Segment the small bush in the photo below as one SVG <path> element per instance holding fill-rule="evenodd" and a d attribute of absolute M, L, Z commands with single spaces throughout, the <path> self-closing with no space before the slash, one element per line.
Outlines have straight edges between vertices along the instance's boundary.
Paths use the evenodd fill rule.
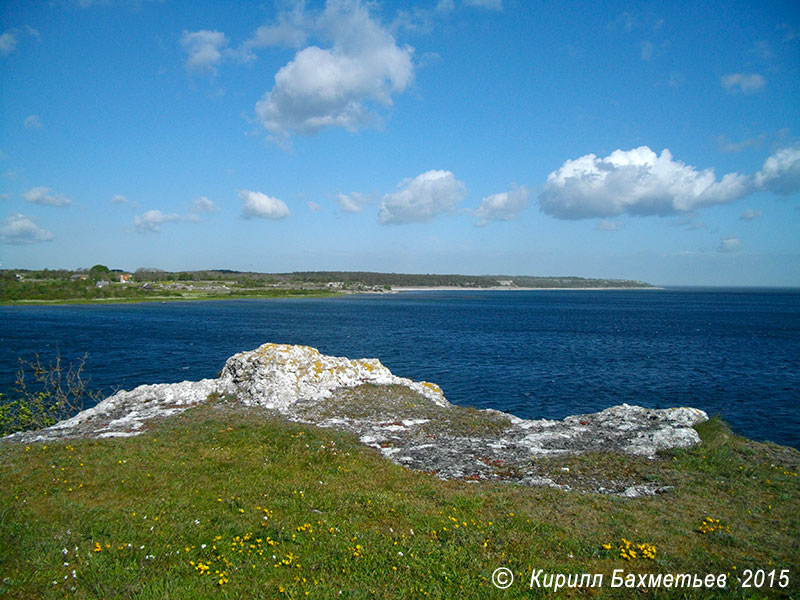
<path fill-rule="evenodd" d="M 97 402 L 101 399 L 100 393 L 87 390 L 89 380 L 84 378 L 84 368 L 87 355 L 68 365 L 63 365 L 60 355 L 46 365 L 36 353 L 34 360 L 30 361 L 19 358 L 20 365 L 13 390 L 16 394 L 14 398 L 10 398 L 5 394 L 0 394 L 0 435 L 4 436 L 16 432 L 46 428 L 81 411 L 87 399 Z"/>

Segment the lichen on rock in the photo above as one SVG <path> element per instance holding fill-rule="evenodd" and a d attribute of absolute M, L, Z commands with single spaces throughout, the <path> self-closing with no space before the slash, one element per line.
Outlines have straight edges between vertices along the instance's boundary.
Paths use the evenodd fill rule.
<path fill-rule="evenodd" d="M 703 411 L 692 408 L 651 409 L 623 404 L 595 413 L 568 417 L 563 420 L 527 420 L 494 410 L 479 410 L 450 405 L 438 385 L 397 377 L 377 359 L 351 359 L 324 355 L 312 347 L 266 343 L 255 350 L 238 353 L 228 359 L 218 379 L 140 386 L 130 391 L 121 391 L 67 420 L 43 430 L 15 434 L 4 439 L 26 443 L 73 437 L 114 437 L 135 435 L 145 430 L 148 423 L 176 414 L 215 397 L 224 397 L 236 404 L 274 411 L 289 420 L 350 431 L 391 461 L 409 468 L 430 472 L 443 479 L 494 480 L 565 488 L 536 470 L 537 459 L 593 453 L 612 452 L 651 458 L 664 449 L 689 447 L 701 442 L 693 426 L 709 418 Z M 595 491 L 635 496 L 663 491 L 663 487 L 628 481 L 596 486 Z"/>
<path fill-rule="evenodd" d="M 424 382 L 417 382 L 395 376 L 377 359 L 366 359 L 354 360 L 323 355 L 316 349 L 306 346 L 267 343 L 252 351 L 239 353 L 229 358 L 220 376 L 220 384 L 227 393 L 234 393 L 243 404 L 279 410 L 288 408 L 299 400 L 316 400 L 330 397 L 334 389 L 352 387 L 365 384 L 386 385 L 402 385 L 414 390 L 422 396 L 441 406 L 449 405 L 438 386 Z"/>

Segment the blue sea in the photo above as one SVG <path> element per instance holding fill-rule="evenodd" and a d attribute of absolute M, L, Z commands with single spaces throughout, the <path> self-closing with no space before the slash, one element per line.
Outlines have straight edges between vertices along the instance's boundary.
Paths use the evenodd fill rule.
<path fill-rule="evenodd" d="M 67 361 L 88 353 L 86 367 L 93 387 L 109 392 L 143 384 L 215 377 L 231 354 L 270 342 L 311 345 L 326 354 L 355 358 L 376 356 L 397 375 L 439 383 L 451 403 L 503 410 L 525 418 L 562 418 L 571 414 L 597 411 L 622 402 L 650 407 L 693 406 L 723 417 L 738 434 L 800 448 L 800 290 L 702 289 L 613 291 L 431 291 L 318 299 L 246 300 L 99 305 L 0 307 L 0 392 L 13 386 L 18 357 L 31 358 L 37 352 L 44 360 L 59 354 Z"/>

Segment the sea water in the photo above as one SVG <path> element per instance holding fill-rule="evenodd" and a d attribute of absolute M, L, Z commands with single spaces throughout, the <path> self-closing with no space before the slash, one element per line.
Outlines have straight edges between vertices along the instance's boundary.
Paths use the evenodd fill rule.
<path fill-rule="evenodd" d="M 107 393 L 143 384 L 215 377 L 230 355 L 269 342 L 309 345 L 333 356 L 378 358 L 397 375 L 438 383 L 451 403 L 503 410 L 525 418 L 557 419 L 626 402 L 650 407 L 693 406 L 723 417 L 739 434 L 800 448 L 800 290 L 700 289 L 656 290 L 429 291 L 382 295 L 358 295 L 330 298 L 244 300 L 131 304 L 0 307 L 0 392 L 12 389 L 19 358 L 31 359 L 37 352 L 45 362 L 59 354 L 67 363 L 87 353 L 86 370 L 92 386 Z"/>

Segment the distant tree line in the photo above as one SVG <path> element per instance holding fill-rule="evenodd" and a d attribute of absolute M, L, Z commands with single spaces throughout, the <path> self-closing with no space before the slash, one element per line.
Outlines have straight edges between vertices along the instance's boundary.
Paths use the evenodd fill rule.
<path fill-rule="evenodd" d="M 348 290 L 375 289 L 389 289 L 393 287 L 445 287 L 484 288 L 502 286 L 532 288 L 640 288 L 652 286 L 640 281 L 570 277 L 537 277 L 529 276 L 383 273 L 358 271 L 309 271 L 285 273 L 263 273 L 228 270 L 169 271 L 141 268 L 136 270 L 130 284 L 114 285 L 124 271 L 99 265 L 76 271 L 60 269 L 24 270 L 0 270 L 0 301 L 13 302 L 22 300 L 119 299 L 143 298 L 155 292 L 145 284 L 156 283 L 159 296 L 181 295 L 163 284 L 179 282 L 224 282 L 230 289 L 230 295 L 262 295 L 270 293 L 269 287 L 282 290 L 318 289 L 332 287 Z M 112 285 L 104 285 L 103 281 L 110 281 Z"/>

